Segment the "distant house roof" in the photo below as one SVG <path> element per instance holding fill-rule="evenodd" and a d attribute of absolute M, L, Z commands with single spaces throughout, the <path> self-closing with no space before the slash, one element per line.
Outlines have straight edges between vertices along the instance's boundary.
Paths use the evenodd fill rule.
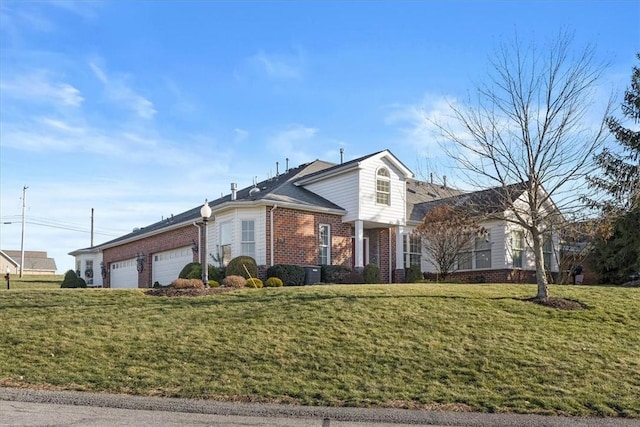
<path fill-rule="evenodd" d="M 24 263 L 23 270 L 24 272 L 33 271 L 50 271 L 55 272 L 57 268 L 54 258 L 49 258 L 46 251 L 24 251 Z M 23 255 L 20 250 L 3 250 L 2 252 L 14 261 L 19 266 Z"/>
<path fill-rule="evenodd" d="M 410 222 L 415 221 L 420 222 L 431 208 L 431 202 L 438 200 L 443 199 L 462 194 L 462 191 L 441 185 L 410 179 L 407 182 L 407 195 L 406 199 L 407 211 L 407 220 Z"/>
<path fill-rule="evenodd" d="M 460 192 L 451 196 L 442 198 L 429 200 L 421 203 L 416 203 L 413 209 L 411 219 L 421 221 L 426 213 L 438 206 L 448 205 L 452 207 L 463 208 L 468 209 L 477 214 L 491 215 L 501 213 L 508 209 L 509 204 L 515 202 L 526 190 L 528 186 L 527 182 L 523 182 L 504 186 L 496 187 L 484 190 L 473 192 Z"/>

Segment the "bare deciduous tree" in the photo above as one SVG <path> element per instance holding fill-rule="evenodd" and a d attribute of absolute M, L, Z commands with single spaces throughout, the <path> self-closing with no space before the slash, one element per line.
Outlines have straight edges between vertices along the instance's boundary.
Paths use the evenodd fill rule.
<path fill-rule="evenodd" d="M 479 224 L 479 217 L 471 215 L 468 209 L 456 209 L 446 204 L 435 207 L 426 214 L 421 223 L 415 230 L 420 235 L 423 249 L 429 256 L 429 260 L 438 270 L 439 275 L 444 279 L 450 273 L 454 272 L 459 255 L 469 248 L 481 228 Z"/>
<path fill-rule="evenodd" d="M 543 256 L 543 236 L 547 229 L 547 217 L 560 211 L 578 206 L 586 175 L 593 170 L 593 155 L 599 151 L 607 136 L 605 118 L 609 114 L 611 102 L 605 105 L 601 116 L 595 121 L 590 115 L 596 96 L 597 85 L 606 67 L 596 62 L 593 47 L 584 48 L 577 56 L 572 55 L 572 35 L 562 33 L 556 40 L 539 50 L 536 46 L 525 47 L 517 40 L 511 44 L 501 44 L 490 61 L 490 73 L 485 83 L 477 86 L 477 101 L 466 105 L 450 104 L 456 125 L 436 123 L 444 139 L 443 148 L 461 167 L 468 184 L 476 186 L 503 188 L 518 182 L 526 183 L 526 190 L 520 200 L 503 191 L 502 208 L 509 213 L 505 219 L 519 225 L 529 233 L 534 254 L 538 289 L 537 298 L 543 299 L 549 296 Z"/>

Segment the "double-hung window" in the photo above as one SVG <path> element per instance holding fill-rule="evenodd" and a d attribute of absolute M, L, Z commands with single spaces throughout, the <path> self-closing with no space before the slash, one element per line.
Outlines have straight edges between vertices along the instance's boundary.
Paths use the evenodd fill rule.
<path fill-rule="evenodd" d="M 404 256 L 405 261 L 404 264 L 404 268 L 407 269 L 413 266 L 421 267 L 421 258 L 422 246 L 420 234 L 412 233 L 404 236 Z"/>
<path fill-rule="evenodd" d="M 524 258 L 524 232 L 521 230 L 516 230 L 512 232 L 512 248 L 513 268 L 523 268 Z"/>
<path fill-rule="evenodd" d="M 550 234 L 545 234 L 543 237 L 543 253 L 544 267 L 546 270 L 550 270 L 552 265 L 553 249 L 553 242 L 552 238 Z"/>
<path fill-rule="evenodd" d="M 224 222 L 220 224 L 220 254 L 218 255 L 222 257 L 222 263 L 225 267 L 232 258 L 232 226 L 231 222 Z"/>
<path fill-rule="evenodd" d="M 491 249 L 490 234 L 485 234 L 487 235 L 477 236 L 475 240 L 475 269 L 491 268 Z"/>
<path fill-rule="evenodd" d="M 388 169 L 383 167 L 377 170 L 376 175 L 376 204 L 390 205 L 390 174 Z"/>
<path fill-rule="evenodd" d="M 249 256 L 255 258 L 255 220 L 242 220 L 241 223 L 241 245 L 242 255 Z"/>
<path fill-rule="evenodd" d="M 319 264 L 324 265 L 330 265 L 331 263 L 330 243 L 331 239 L 330 232 L 330 226 L 327 224 L 319 224 Z"/>

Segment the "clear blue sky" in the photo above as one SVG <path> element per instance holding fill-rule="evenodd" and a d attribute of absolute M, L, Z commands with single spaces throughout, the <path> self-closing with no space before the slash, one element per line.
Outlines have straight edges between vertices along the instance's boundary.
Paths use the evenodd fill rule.
<path fill-rule="evenodd" d="M 1 249 L 20 249 L 21 189 L 27 184 L 25 250 L 45 250 L 56 259 L 59 273 L 74 267 L 68 251 L 89 246 L 90 213 L 95 208 L 95 244 L 100 243 L 227 193 L 231 181 L 243 187 L 274 174 L 277 160 L 282 172 L 287 156 L 292 166 L 318 159 L 339 162 L 339 149 L 344 147 L 346 160 L 388 148 L 419 176 L 435 164 L 443 174 L 439 149 L 423 116 L 438 114 L 443 99 L 464 97 L 484 75 L 490 54 L 499 42 L 517 37 L 544 42 L 564 29 L 574 32 L 576 49 L 595 43 L 598 58 L 610 61 L 603 93 L 613 92 L 618 100 L 629 81 L 635 53 L 640 50 L 640 10 L 639 1 L 346 1 L 328 2 L 292 1 L 0 1 L 0 217 L 0 240 Z"/>

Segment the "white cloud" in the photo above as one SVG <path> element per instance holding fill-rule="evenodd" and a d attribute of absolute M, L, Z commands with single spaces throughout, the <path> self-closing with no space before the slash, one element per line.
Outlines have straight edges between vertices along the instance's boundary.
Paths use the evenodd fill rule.
<path fill-rule="evenodd" d="M 249 132 L 243 129 L 239 128 L 235 128 L 234 131 L 235 136 L 235 140 L 236 142 L 240 142 L 246 140 L 249 135 Z"/>
<path fill-rule="evenodd" d="M 134 91 L 129 85 L 127 81 L 129 78 L 123 75 L 110 75 L 100 66 L 93 60 L 89 65 L 95 76 L 105 87 L 106 93 L 109 98 L 117 103 L 120 107 L 132 110 L 139 117 L 145 119 L 152 119 L 157 112 L 153 103 L 146 98 Z"/>
<path fill-rule="evenodd" d="M 319 131 L 315 128 L 308 127 L 298 124 L 290 126 L 284 130 L 279 132 L 267 139 L 268 144 L 271 149 L 281 156 L 289 158 L 292 164 L 308 162 L 312 157 L 307 153 L 307 149 L 312 149 L 317 148 L 318 144 L 314 142 L 316 136 Z"/>
<path fill-rule="evenodd" d="M 61 106 L 77 107 L 81 105 L 84 100 L 79 90 L 73 86 L 67 83 L 53 81 L 49 72 L 40 70 L 9 80 L 4 80 L 0 81 L 0 90 L 2 90 L 4 95 L 27 102 L 34 103 L 49 103 Z"/>
<path fill-rule="evenodd" d="M 304 72 L 304 58 L 300 50 L 293 54 L 277 54 L 269 53 L 262 50 L 248 58 L 248 64 L 256 71 L 267 76 L 268 78 L 276 80 L 298 80 L 302 79 Z"/>
<path fill-rule="evenodd" d="M 421 156 L 434 157 L 434 153 L 439 153 L 442 142 L 440 126 L 451 129 L 455 134 L 464 134 L 464 130 L 458 124 L 451 107 L 457 105 L 456 99 L 442 96 L 425 95 L 422 102 L 418 104 L 395 104 L 389 107 L 389 112 L 385 118 L 385 125 L 396 127 L 402 136 L 403 142 L 410 144 Z"/>

